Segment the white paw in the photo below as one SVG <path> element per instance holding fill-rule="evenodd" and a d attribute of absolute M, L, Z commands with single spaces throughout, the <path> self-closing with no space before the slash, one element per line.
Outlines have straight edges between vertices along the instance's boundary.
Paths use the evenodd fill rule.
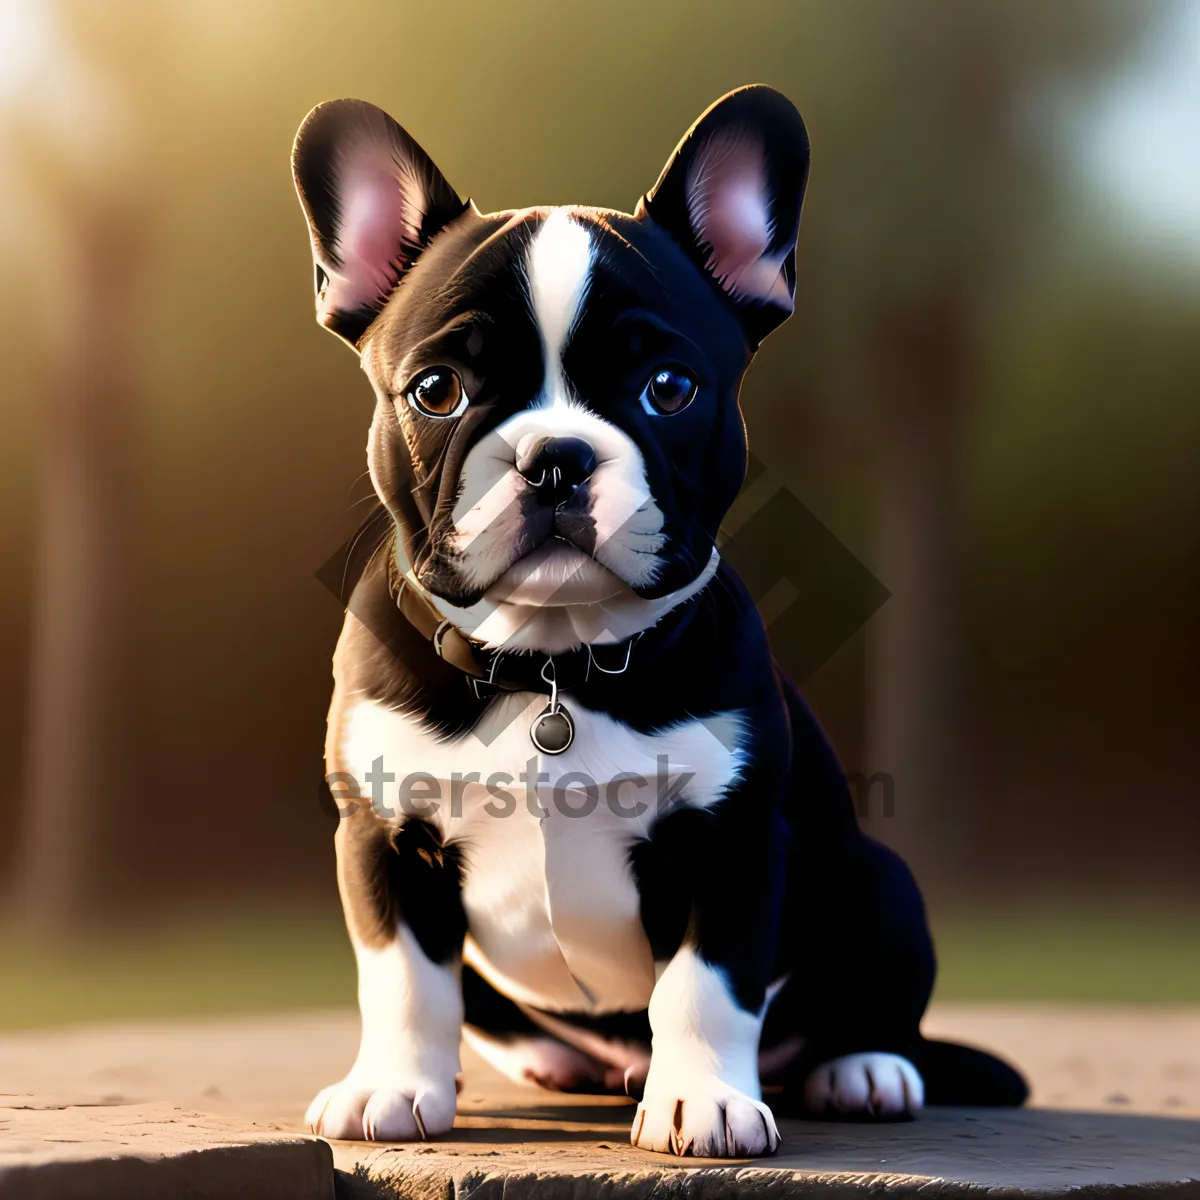
<path fill-rule="evenodd" d="M 870 1052 L 849 1055 L 824 1063 L 812 1072 L 805 1084 L 805 1104 L 813 1112 L 867 1113 L 877 1116 L 915 1115 L 923 1106 L 924 1092 L 922 1077 L 907 1059 L 891 1053 Z"/>
<path fill-rule="evenodd" d="M 452 1127 L 456 1110 L 456 1087 L 454 1078 L 438 1082 L 396 1078 L 372 1082 L 352 1075 L 321 1091 L 308 1108 L 305 1119 L 311 1132 L 333 1139 L 386 1141 L 424 1140 L 447 1131 Z"/>
<path fill-rule="evenodd" d="M 767 1106 L 711 1075 L 700 1075 L 665 1086 L 655 1083 L 652 1070 L 645 1093 L 637 1109 L 631 1133 L 631 1142 L 643 1149 L 683 1156 L 740 1158 L 772 1154 L 779 1145 L 779 1136 L 772 1113 Z"/>

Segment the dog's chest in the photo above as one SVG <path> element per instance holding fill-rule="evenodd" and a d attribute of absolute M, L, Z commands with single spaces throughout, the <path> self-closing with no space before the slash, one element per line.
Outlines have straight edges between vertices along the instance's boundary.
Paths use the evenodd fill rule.
<path fill-rule="evenodd" d="M 640 733 L 605 714 L 569 704 L 576 735 L 568 750 L 554 757 L 538 753 L 530 738 L 530 726 L 546 705 L 546 696 L 518 693 L 497 697 L 474 732 L 448 740 L 435 739 L 415 720 L 370 700 L 347 707 L 338 739 L 340 758 L 334 769 L 352 773 L 385 817 L 418 817 L 436 826 L 445 840 L 462 848 L 465 867 L 462 894 L 469 925 L 468 960 L 500 990 L 516 999 L 549 1009 L 609 1011 L 644 1009 L 655 981 L 654 963 L 641 923 L 639 894 L 630 867 L 630 848 L 649 835 L 659 817 L 679 806 L 704 807 L 720 799 L 741 770 L 740 721 L 735 714 L 683 720 L 655 733 Z"/>

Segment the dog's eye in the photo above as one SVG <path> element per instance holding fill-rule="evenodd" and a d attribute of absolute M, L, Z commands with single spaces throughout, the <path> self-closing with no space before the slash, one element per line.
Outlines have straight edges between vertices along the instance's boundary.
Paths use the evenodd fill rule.
<path fill-rule="evenodd" d="M 427 416 L 439 418 L 457 417 L 465 409 L 468 401 L 460 376 L 451 367 L 439 366 L 424 371 L 411 383 L 406 391 L 407 402 L 417 411 Z"/>
<path fill-rule="evenodd" d="M 657 370 L 649 380 L 641 396 L 643 407 L 653 415 L 672 415 L 681 411 L 689 405 L 698 390 L 696 380 L 684 369 L 677 367 L 664 367 Z"/>

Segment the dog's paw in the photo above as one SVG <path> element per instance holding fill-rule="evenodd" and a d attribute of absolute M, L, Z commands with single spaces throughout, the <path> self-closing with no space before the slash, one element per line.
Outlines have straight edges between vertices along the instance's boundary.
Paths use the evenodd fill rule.
<path fill-rule="evenodd" d="M 921 1075 L 908 1060 L 892 1053 L 869 1052 L 849 1055 L 822 1064 L 809 1075 L 804 1088 L 805 1105 L 812 1112 L 892 1118 L 916 1115 L 924 1104 L 924 1090 Z"/>
<path fill-rule="evenodd" d="M 643 1097 L 637 1109 L 631 1132 L 631 1143 L 643 1149 L 683 1156 L 740 1158 L 774 1153 L 779 1143 L 779 1136 L 772 1113 L 767 1106 L 711 1075 L 703 1075 L 679 1080 L 673 1085 L 656 1083 L 652 1068 Z"/>
<path fill-rule="evenodd" d="M 446 1081 L 388 1078 L 372 1081 L 356 1078 L 353 1074 L 342 1081 L 322 1090 L 309 1106 L 305 1119 L 311 1132 L 333 1139 L 386 1141 L 424 1140 L 446 1132 L 452 1127 L 456 1111 L 456 1085 L 453 1077 Z"/>

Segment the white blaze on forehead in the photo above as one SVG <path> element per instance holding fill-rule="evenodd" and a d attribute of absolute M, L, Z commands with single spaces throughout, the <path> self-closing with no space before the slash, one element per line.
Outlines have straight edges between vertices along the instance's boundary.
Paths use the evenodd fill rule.
<path fill-rule="evenodd" d="M 555 208 L 531 242 L 527 266 L 529 289 L 535 319 L 540 330 L 546 362 L 545 400 L 554 403 L 567 401 L 561 367 L 562 352 L 577 318 L 587 291 L 593 256 L 590 233 L 564 208 Z"/>

